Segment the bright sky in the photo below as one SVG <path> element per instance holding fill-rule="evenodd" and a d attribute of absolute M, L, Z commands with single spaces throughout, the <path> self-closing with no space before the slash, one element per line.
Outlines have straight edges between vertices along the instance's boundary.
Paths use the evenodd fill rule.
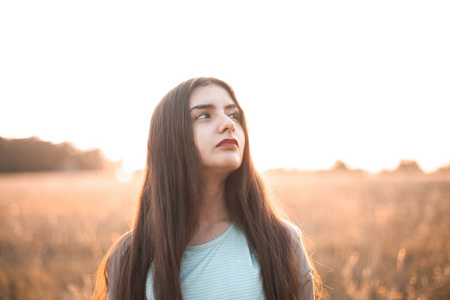
<path fill-rule="evenodd" d="M 98 146 L 111 160 L 123 159 L 127 168 L 143 168 L 145 164 L 146 144 L 151 114 L 157 102 L 174 86 L 187 79 L 199 76 L 215 76 L 232 84 L 248 118 L 252 155 L 258 169 L 277 168 L 323 169 L 331 167 L 338 158 L 352 167 L 376 171 L 395 168 L 401 158 L 417 160 L 426 172 L 450 163 L 450 1 L 225 1 L 1 1 L 0 9 L 0 136 L 13 138 L 36 136 L 53 142 L 70 141 L 82 149 Z"/>

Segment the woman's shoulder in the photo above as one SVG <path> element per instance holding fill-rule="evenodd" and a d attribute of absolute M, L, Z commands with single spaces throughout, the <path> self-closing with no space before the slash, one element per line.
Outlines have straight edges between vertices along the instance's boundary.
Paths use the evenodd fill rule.
<path fill-rule="evenodd" d="M 115 291 L 120 264 L 121 259 L 129 247 L 131 242 L 132 232 L 130 231 L 121 236 L 112 247 L 109 258 L 107 264 L 108 291 L 108 299 L 116 299 L 112 295 L 111 291 Z"/>
<path fill-rule="evenodd" d="M 314 299 L 314 286 L 313 277 L 312 273 L 313 269 L 306 250 L 303 243 L 302 236 L 302 232 L 300 228 L 289 221 L 283 219 L 283 222 L 288 231 L 291 235 L 294 249 L 298 261 L 299 267 L 299 299 Z"/>
<path fill-rule="evenodd" d="M 303 235 L 301 229 L 297 226 L 288 220 L 282 219 L 283 223 L 290 234 L 292 239 L 294 250 L 296 254 L 299 261 L 300 269 L 300 274 L 303 275 L 311 272 L 312 268 L 311 264 L 308 257 L 306 249 L 303 243 Z"/>
<path fill-rule="evenodd" d="M 131 243 L 132 231 L 129 231 L 121 236 L 115 243 L 112 248 L 112 250 L 109 261 L 108 263 L 112 262 L 115 260 L 120 260 L 120 259 L 126 251 Z"/>
<path fill-rule="evenodd" d="M 111 253 L 109 257 L 107 266 L 108 274 L 116 272 L 118 268 L 120 260 L 128 248 L 131 242 L 132 232 L 130 231 L 121 236 L 115 243 L 112 247 Z"/>
<path fill-rule="evenodd" d="M 302 233 L 299 227 L 294 224 L 290 221 L 285 219 L 281 219 L 285 227 L 294 239 L 297 240 L 302 238 Z"/>
<path fill-rule="evenodd" d="M 302 232 L 300 228 L 290 221 L 285 219 L 281 219 L 285 227 L 290 234 L 290 235 L 292 239 L 295 251 L 297 255 L 301 254 L 306 253 L 303 243 L 303 236 Z"/>

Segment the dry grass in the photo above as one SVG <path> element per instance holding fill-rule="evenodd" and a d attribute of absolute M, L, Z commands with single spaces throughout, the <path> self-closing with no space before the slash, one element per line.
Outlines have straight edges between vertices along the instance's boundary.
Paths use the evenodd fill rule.
<path fill-rule="evenodd" d="M 313 255 L 318 270 L 326 286 L 324 299 L 450 299 L 450 217 L 450 181 L 436 179 L 418 178 L 411 179 L 328 176 L 314 176 L 283 172 L 265 174 L 274 194 L 302 227 L 308 240 L 306 244 Z M 87 299 L 91 291 L 92 280 L 97 264 L 107 249 L 117 237 L 128 229 L 139 193 L 141 179 L 137 178 L 129 183 L 120 183 L 111 174 L 95 173 L 37 173 L 28 174 L 0 175 L 0 299 Z"/>

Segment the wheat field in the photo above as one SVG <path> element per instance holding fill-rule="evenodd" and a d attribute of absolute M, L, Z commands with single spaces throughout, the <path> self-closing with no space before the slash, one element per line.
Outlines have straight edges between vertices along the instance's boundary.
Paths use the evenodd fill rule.
<path fill-rule="evenodd" d="M 406 177 L 349 176 L 344 174 L 303 174 L 298 172 L 272 171 L 264 174 L 273 198 L 303 230 L 307 248 L 324 283 L 323 299 L 450 299 L 450 180 L 426 176 Z M 0 299 L 88 299 L 92 289 L 93 277 L 99 261 L 112 243 L 129 228 L 139 194 L 142 178 L 139 174 L 127 183 L 118 181 L 113 174 L 93 172 L 55 173 L 0 174 Z"/>

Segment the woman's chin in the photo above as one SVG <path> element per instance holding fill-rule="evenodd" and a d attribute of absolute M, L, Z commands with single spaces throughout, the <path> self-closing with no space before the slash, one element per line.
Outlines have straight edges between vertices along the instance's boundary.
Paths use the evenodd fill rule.
<path fill-rule="evenodd" d="M 222 168 L 225 170 L 230 170 L 228 171 L 232 172 L 236 170 L 241 166 L 242 162 L 243 161 L 239 158 L 230 159 L 232 158 L 229 159 L 223 162 Z"/>
<path fill-rule="evenodd" d="M 205 166 L 202 168 L 208 173 L 214 173 L 226 175 L 229 175 L 240 167 L 243 161 L 236 159 L 237 160 L 233 160 L 229 159 L 231 160 L 222 161 L 219 163 L 213 165 Z"/>

